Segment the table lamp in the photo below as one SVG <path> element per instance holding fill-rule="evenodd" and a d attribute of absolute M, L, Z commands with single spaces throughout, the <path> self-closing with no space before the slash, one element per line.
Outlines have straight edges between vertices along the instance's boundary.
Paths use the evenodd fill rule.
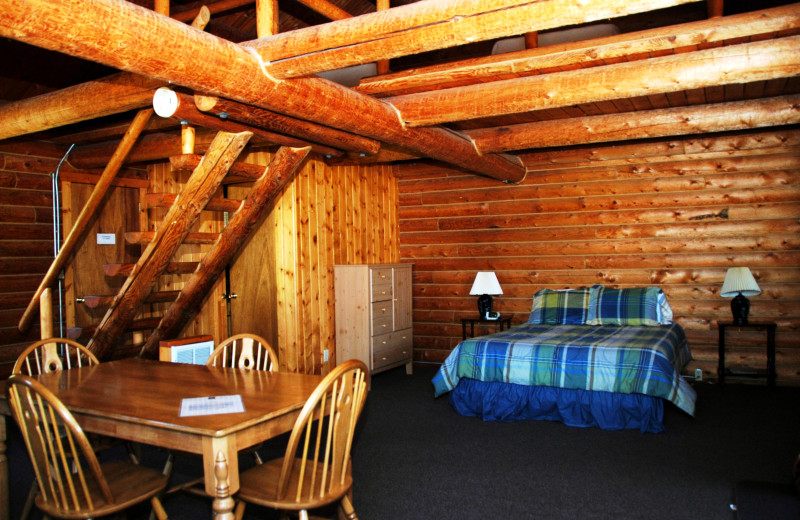
<path fill-rule="evenodd" d="M 474 282 L 470 291 L 470 295 L 480 295 L 477 301 L 479 313 L 481 318 L 486 318 L 488 314 L 492 309 L 492 295 L 497 295 L 504 294 L 494 272 L 478 272 L 475 278 Z"/>
<path fill-rule="evenodd" d="M 748 318 L 750 303 L 746 296 L 754 296 L 760 294 L 761 291 L 748 267 L 734 267 L 728 269 L 722 287 L 720 294 L 723 297 L 733 297 L 731 303 L 731 307 L 734 323 L 738 325 L 744 325 L 748 323 Z"/>

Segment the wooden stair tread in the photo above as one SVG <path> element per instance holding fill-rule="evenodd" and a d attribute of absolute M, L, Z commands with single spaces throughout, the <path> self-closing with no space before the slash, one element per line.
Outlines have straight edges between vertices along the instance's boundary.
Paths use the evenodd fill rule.
<path fill-rule="evenodd" d="M 212 197 L 204 209 L 213 211 L 236 212 L 239 208 L 242 201 L 238 199 L 230 199 L 219 197 Z M 177 194 L 169 193 L 150 193 L 145 195 L 144 202 L 147 207 L 169 208 L 177 198 Z"/>
<path fill-rule="evenodd" d="M 111 304 L 116 295 L 91 295 L 89 296 L 84 296 L 82 303 L 89 308 L 96 308 L 100 306 L 106 306 Z M 147 303 L 156 303 L 170 301 L 174 301 L 180 293 L 180 291 L 154 291 L 149 294 L 145 301 Z"/>
<path fill-rule="evenodd" d="M 215 242 L 219 236 L 219 233 L 195 232 L 191 232 L 187 234 L 182 243 L 189 244 L 211 244 Z M 156 234 L 154 231 L 137 231 L 135 232 L 125 232 L 124 234 L 126 242 L 130 244 L 147 244 L 152 241 Z"/>
<path fill-rule="evenodd" d="M 129 264 L 117 263 L 115 264 L 105 264 L 103 267 L 104 274 L 107 276 L 111 276 L 128 277 L 133 270 L 136 264 L 131 263 Z M 164 274 L 181 274 L 192 273 L 197 269 L 198 262 L 172 262 L 167 267 Z"/>

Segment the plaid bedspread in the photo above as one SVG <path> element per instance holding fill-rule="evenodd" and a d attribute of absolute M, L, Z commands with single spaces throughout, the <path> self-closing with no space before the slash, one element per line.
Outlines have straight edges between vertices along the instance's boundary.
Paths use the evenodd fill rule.
<path fill-rule="evenodd" d="M 495 334 L 468 339 L 458 344 L 432 380 L 437 397 L 455 388 L 461 378 L 489 381 L 624 393 L 637 393 L 664 398 L 694 416 L 696 393 L 680 376 L 681 368 L 692 358 L 684 332 L 680 325 L 647 326 L 537 325 L 525 323 Z"/>

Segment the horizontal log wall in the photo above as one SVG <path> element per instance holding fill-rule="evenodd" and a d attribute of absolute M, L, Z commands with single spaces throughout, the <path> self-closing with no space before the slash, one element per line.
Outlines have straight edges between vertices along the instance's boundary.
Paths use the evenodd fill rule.
<path fill-rule="evenodd" d="M 31 155 L 0 152 L 0 378 L 7 377 L 17 356 L 26 345 L 40 338 L 38 318 L 29 331 L 22 333 L 17 329 L 17 324 L 53 259 L 53 246 L 52 201 L 50 172 L 54 172 L 59 160 Z"/>
<path fill-rule="evenodd" d="M 701 367 L 706 377 L 716 377 L 718 320 L 731 320 L 730 300 L 718 296 L 727 267 L 749 266 L 764 293 L 751 298 L 751 320 L 776 320 L 778 384 L 800 384 L 800 132 L 789 130 L 704 139 L 691 139 L 523 155 L 529 173 L 523 182 L 512 186 L 451 170 L 417 164 L 395 167 L 400 181 L 400 260 L 414 263 L 414 325 L 416 362 L 442 362 L 462 336 L 460 318 L 476 316 L 476 297 L 468 295 L 476 271 L 495 270 L 505 294 L 495 297 L 495 309 L 518 324 L 528 319 L 533 294 L 540 289 L 588 286 L 595 284 L 618 287 L 656 285 L 665 291 L 678 323 L 686 329 L 694 359 L 685 372 Z M 765 365 L 765 338 L 757 333 L 728 334 L 728 363 L 759 369 Z"/>

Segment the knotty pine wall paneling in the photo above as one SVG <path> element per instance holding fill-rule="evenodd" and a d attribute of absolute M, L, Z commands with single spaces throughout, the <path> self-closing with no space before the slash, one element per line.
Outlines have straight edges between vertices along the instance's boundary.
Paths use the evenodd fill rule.
<path fill-rule="evenodd" d="M 276 347 L 282 370 L 307 373 L 326 373 L 335 366 L 334 265 L 339 263 L 394 262 L 399 258 L 397 234 L 397 182 L 388 166 L 329 166 L 312 155 L 273 202 L 268 213 L 235 259 L 232 268 L 232 291 L 240 295 L 232 303 L 233 333 L 256 332 Z M 269 154 L 250 154 L 246 161 L 264 165 L 269 163 Z M 229 188 L 229 193 L 241 197 L 246 191 L 246 186 Z M 329 361 L 324 363 L 323 352 L 329 350 Z"/>
<path fill-rule="evenodd" d="M 790 130 L 523 154 L 528 173 L 523 182 L 510 186 L 477 176 L 420 163 L 394 167 L 399 179 L 400 201 L 399 220 L 401 261 L 414 263 L 414 307 L 415 361 L 441 363 L 461 338 L 460 318 L 476 316 L 476 297 L 468 294 L 477 270 L 495 270 L 505 294 L 495 297 L 495 309 L 518 324 L 528 319 L 533 294 L 541 288 L 566 288 L 600 284 L 617 287 L 656 285 L 665 291 L 678 323 L 686 330 L 694 358 L 686 373 L 701 367 L 706 377 L 716 377 L 718 321 L 731 319 L 730 300 L 718 294 L 728 267 L 749 266 L 764 293 L 751 298 L 751 320 L 777 320 L 777 367 L 779 384 L 800 384 L 800 131 Z M 765 364 L 765 343 L 757 333 L 729 338 L 728 363 L 759 369 Z"/>

